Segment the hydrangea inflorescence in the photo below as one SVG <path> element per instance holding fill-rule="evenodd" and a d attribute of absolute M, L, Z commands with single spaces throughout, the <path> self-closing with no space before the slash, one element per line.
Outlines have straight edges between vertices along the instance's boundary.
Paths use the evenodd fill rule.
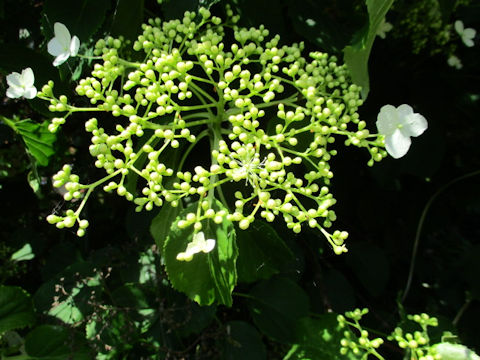
<path fill-rule="evenodd" d="M 150 20 L 133 46 L 135 52 L 145 53 L 145 60 L 137 63 L 120 57 L 127 44 L 121 39 L 108 38 L 97 42 L 95 52 L 104 61 L 95 64 L 92 76 L 80 81 L 75 92 L 90 99 L 91 108 L 78 108 L 69 104 L 66 97 L 55 98 L 52 91 L 53 83 L 44 86 L 39 96 L 50 101 L 51 111 L 67 111 L 67 116 L 53 119 L 50 130 L 55 132 L 69 115 L 78 111 L 107 112 L 112 114 L 116 122 L 115 132 L 109 134 L 95 117 L 85 123 L 86 131 L 92 134 L 90 152 L 96 159 L 95 165 L 105 170 L 108 175 L 93 184 L 83 185 L 67 166 L 54 177 L 56 187 L 66 185 L 66 200 L 84 197 L 77 211 L 69 211 L 65 217 L 50 214 L 47 220 L 60 228 L 79 224 L 78 236 L 84 234 L 87 222 L 78 218 L 92 190 L 101 184 L 106 192 L 114 191 L 137 205 L 137 211 L 148 210 L 168 204 L 175 207 L 185 198 L 198 199 L 198 210 L 178 222 L 180 228 L 193 226 L 195 234 L 202 230 L 202 221 L 209 219 L 218 224 L 227 219 L 238 223 L 239 228 L 246 230 L 258 215 L 271 223 L 279 215 L 295 233 L 299 233 L 304 225 L 318 229 L 325 235 L 336 253 L 346 252 L 344 241 L 348 235 L 345 231 L 326 232 L 336 218 L 332 207 L 336 201 L 328 188 L 333 175 L 328 161 L 338 152 L 330 148 L 339 134 L 346 138 L 345 144 L 367 148 L 371 155 L 369 166 L 386 156 L 382 136 L 368 133 L 365 122 L 360 120 L 356 110 L 362 104 L 359 87 L 351 83 L 346 66 L 337 64 L 337 58 L 315 51 L 307 57 L 302 56 L 303 44 L 280 45 L 280 36 L 271 36 L 264 27 L 246 29 L 236 26 L 238 18 L 228 10 L 229 23 L 224 23 L 204 8 L 198 13 L 186 12 L 183 19 L 163 22 L 158 19 Z M 210 165 L 206 167 L 199 165 L 184 170 L 186 159 L 202 138 L 209 136 L 210 140 Z M 182 148 L 183 158 L 176 168 L 169 168 L 162 157 L 168 147 Z M 229 211 L 221 187 L 231 183 L 237 184 L 234 205 Z M 142 180 L 138 195 L 127 190 L 126 178 L 133 171 Z M 216 196 L 224 202 L 225 209 L 214 211 L 211 205 Z M 231 30 L 236 41 L 228 45 Z"/>

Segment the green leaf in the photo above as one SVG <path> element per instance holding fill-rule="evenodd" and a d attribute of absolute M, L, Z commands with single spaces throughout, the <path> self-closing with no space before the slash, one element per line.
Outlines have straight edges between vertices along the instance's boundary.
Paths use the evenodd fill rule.
<path fill-rule="evenodd" d="M 167 204 L 164 205 L 152 221 L 150 227 L 150 233 L 154 239 L 157 246 L 160 251 L 162 251 L 164 246 L 165 241 L 170 231 L 170 229 L 173 223 L 184 207 L 180 203 L 176 208 L 172 207 Z"/>
<path fill-rule="evenodd" d="M 285 263 L 294 262 L 294 257 L 292 252 L 269 224 L 261 221 L 255 221 L 247 231 L 241 231 L 237 233 L 238 238 L 237 242 L 239 249 L 239 257 L 237 263 L 237 269 L 240 282 L 253 282 L 262 279 L 268 279 L 273 275 L 279 273 Z"/>
<path fill-rule="evenodd" d="M 34 259 L 35 255 L 32 250 L 30 243 L 27 243 L 20 249 L 13 254 L 11 256 L 11 260 L 19 262 L 20 261 L 24 261 Z"/>
<path fill-rule="evenodd" d="M 229 336 L 226 336 L 224 340 L 224 355 L 223 359 L 230 360 L 242 360 L 246 359 L 253 360 L 262 360 L 266 359 L 266 350 L 259 333 L 255 328 L 246 322 L 242 321 L 231 321 L 226 325 Z"/>
<path fill-rule="evenodd" d="M 309 310 L 309 300 L 303 289 L 291 280 L 284 278 L 275 278 L 261 282 L 253 288 L 249 294 L 248 306 L 254 322 L 261 332 L 280 342 L 291 342 L 295 340 L 295 327 L 298 319 L 307 315 Z"/>
<path fill-rule="evenodd" d="M 84 360 L 91 359 L 91 354 L 89 354 L 89 350 L 84 341 L 78 334 L 60 326 L 46 325 L 40 325 L 28 334 L 25 339 L 25 350 L 28 355 L 39 360 L 59 360 L 63 359 Z"/>
<path fill-rule="evenodd" d="M 48 131 L 48 126 L 49 122 L 45 121 L 40 124 L 36 123 L 29 119 L 14 122 L 12 121 L 14 129 L 22 138 L 30 154 L 37 160 L 38 164 L 44 166 L 48 165 L 49 159 L 55 152 L 53 148 L 53 145 L 56 139 L 56 136 Z"/>
<path fill-rule="evenodd" d="M 342 330 L 338 328 L 338 323 L 336 319 L 337 314 L 324 314 L 314 319 L 306 317 L 301 319 L 298 323 L 296 330 L 297 336 L 297 340 L 283 360 L 303 360 L 307 359 L 332 360 L 353 360 L 357 358 L 350 351 L 348 355 L 340 355 L 340 341 L 343 337 Z"/>
<path fill-rule="evenodd" d="M 134 40 L 140 32 L 143 21 L 144 5 L 144 0 L 118 0 L 116 5 L 115 12 L 111 28 L 111 32 L 112 36 L 117 37 L 121 35 L 130 40 Z"/>
<path fill-rule="evenodd" d="M 184 251 L 193 238 L 193 228 L 179 229 L 177 225 L 179 220 L 184 218 L 188 212 L 196 212 L 198 204 L 194 203 L 185 209 L 175 221 L 165 242 L 164 248 L 165 266 L 172 286 L 185 294 L 200 305 L 210 305 L 215 302 L 228 306 L 232 305 L 231 293 L 237 281 L 236 262 L 238 251 L 235 238 L 235 230 L 233 224 L 226 219 L 219 225 L 210 220 L 202 221 L 205 238 L 214 238 L 216 242 L 215 248 L 207 254 L 201 252 L 195 255 L 190 262 L 176 260 L 177 254 Z M 214 210 L 218 211 L 224 207 L 217 201 L 211 206 Z"/>
<path fill-rule="evenodd" d="M 67 324 L 73 324 L 82 320 L 94 310 L 89 300 L 92 290 L 100 293 L 99 284 L 100 275 L 95 270 L 95 266 L 92 262 L 81 261 L 73 264 L 61 272 L 53 279 L 43 284 L 37 291 L 34 296 L 35 307 L 38 311 L 57 318 Z M 62 287 L 62 291 L 57 290 L 58 285 Z"/>
<path fill-rule="evenodd" d="M 369 18 L 368 29 L 366 32 L 362 30 L 363 34 L 359 34 L 359 38 L 351 45 L 344 48 L 344 61 L 348 67 L 354 83 L 362 87 L 362 95 L 365 100 L 367 98 L 369 91 L 368 61 L 373 44 L 376 36 L 377 30 L 385 17 L 394 0 L 366 0 L 366 2 Z"/>
<path fill-rule="evenodd" d="M 144 292 L 141 287 L 137 284 L 124 284 L 112 292 L 111 296 L 115 301 L 115 305 L 120 307 L 138 309 L 144 309 L 149 308 L 148 300 Z"/>
<path fill-rule="evenodd" d="M 104 20 L 106 12 L 109 6 L 109 0 L 84 0 L 80 1 L 74 0 L 46 0 L 43 8 L 47 21 L 48 28 L 43 29 L 48 41 L 53 37 L 53 27 L 55 22 L 63 23 L 68 29 L 72 37 L 77 35 L 81 41 L 85 42 L 89 40 L 92 36 L 100 27 Z"/>
<path fill-rule="evenodd" d="M 0 335 L 7 331 L 15 329 L 19 329 L 33 324 L 35 320 L 35 316 L 32 301 L 29 294 L 21 288 L 12 286 L 6 286 L 0 285 Z"/>

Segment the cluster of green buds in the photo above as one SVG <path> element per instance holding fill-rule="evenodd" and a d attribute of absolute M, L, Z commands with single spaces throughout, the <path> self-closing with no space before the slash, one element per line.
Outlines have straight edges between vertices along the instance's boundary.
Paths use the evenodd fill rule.
<path fill-rule="evenodd" d="M 89 187 L 79 183 L 79 176 L 71 173 L 71 165 L 64 165 L 62 169 L 58 173 L 53 176 L 53 186 L 57 188 L 63 188 L 63 196 L 66 201 L 72 201 L 77 200 L 83 197 L 83 192 Z M 77 236 L 81 237 L 85 235 L 85 231 L 89 224 L 88 220 L 82 219 L 79 217 L 85 203 L 83 202 L 81 206 L 76 209 L 75 213 L 72 209 L 67 210 L 65 216 L 60 216 L 52 214 L 47 217 L 47 221 L 51 224 L 55 224 L 57 228 L 61 229 L 66 228 L 71 228 L 78 224 Z"/>
<path fill-rule="evenodd" d="M 350 353 L 354 354 L 357 358 L 367 359 L 369 355 L 376 356 L 379 360 L 384 358 L 376 351 L 385 341 L 381 338 L 369 339 L 369 332 L 360 326 L 360 321 L 364 315 L 368 314 L 368 309 L 364 309 L 357 309 L 345 313 L 345 315 L 337 315 L 337 321 L 340 328 L 345 330 L 343 332 L 343 337 L 340 342 L 341 347 L 340 352 L 343 355 Z M 352 332 L 352 329 L 355 329 L 356 333 Z"/>
<path fill-rule="evenodd" d="M 347 251 L 344 242 L 348 235 L 345 231 L 327 231 L 337 217 L 332 208 L 336 201 L 329 188 L 333 175 L 329 160 L 338 153 L 333 144 L 340 137 L 345 144 L 367 149 L 370 154 L 369 166 L 387 156 L 382 137 L 367 130 L 365 122 L 360 120 L 357 110 L 362 103 L 359 86 L 352 84 L 346 67 L 338 63 L 334 56 L 318 52 L 303 56 L 304 44 L 281 45 L 279 36 L 271 36 L 264 27 L 246 29 L 237 26 L 238 18 L 227 8 L 227 23 L 202 8 L 198 13 L 186 12 L 182 20 L 163 21 L 154 18 L 143 26 L 143 32 L 130 50 L 124 40 L 110 37 L 97 41 L 94 54 L 98 60 L 90 76 L 80 81 L 76 89 L 77 94 L 87 98 L 91 106 L 79 107 L 69 104 L 65 95 L 57 99 L 53 94 L 51 81 L 37 96 L 50 102 L 50 110 L 64 112 L 64 116 L 52 120 L 51 130 L 56 131 L 72 113 L 85 111 L 99 113 L 85 123 L 85 130 L 92 134 L 89 152 L 95 159 L 95 166 L 105 171 L 107 176 L 88 186 L 71 180 L 65 200 L 77 199 L 81 188 L 86 192 L 79 209 L 83 207 L 92 189 L 100 185 L 107 191 L 114 191 L 137 205 L 137 211 L 168 205 L 175 207 L 185 199 L 198 200 L 198 211 L 190 214 L 179 223 L 180 227 L 194 226 L 195 232 L 200 232 L 202 219 L 212 219 L 218 224 L 224 219 L 237 222 L 241 229 L 247 229 L 258 215 L 271 223 L 279 216 L 295 234 L 307 227 L 322 231 L 337 254 Z M 204 150 L 202 138 L 210 139 L 208 152 L 209 164 L 191 165 L 191 154 Z M 165 153 L 169 148 L 180 149 L 182 157 L 178 164 L 169 164 Z M 234 204 L 228 204 L 223 191 L 225 185 L 236 187 Z M 216 198 L 225 204 L 224 210 L 214 211 L 212 205 Z M 135 173 L 137 187 L 127 186 L 128 175 Z M 67 186 L 64 173 L 53 185 Z M 66 222 L 53 217 L 48 220 L 58 225 Z M 101 113 L 110 113 L 112 117 L 104 117 Z"/>
<path fill-rule="evenodd" d="M 430 315 L 424 313 L 420 314 L 412 315 L 407 315 L 407 319 L 415 322 L 421 327 L 422 331 L 415 331 L 412 333 L 404 333 L 403 328 L 397 327 L 389 338 L 389 339 L 397 341 L 400 348 L 408 350 L 411 359 L 416 360 L 438 360 L 442 358 L 431 346 L 428 334 L 428 327 L 434 327 L 438 326 L 438 322 L 437 318 L 428 316 Z"/>

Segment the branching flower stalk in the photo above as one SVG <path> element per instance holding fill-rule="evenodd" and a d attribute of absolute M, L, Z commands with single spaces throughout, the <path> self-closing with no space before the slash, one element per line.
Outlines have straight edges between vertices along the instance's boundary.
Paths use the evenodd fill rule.
<path fill-rule="evenodd" d="M 280 36 L 271 36 L 265 27 L 245 29 L 236 25 L 238 18 L 229 10 L 227 23 L 200 8 L 199 13 L 186 12 L 182 20 L 163 22 L 159 19 L 150 20 L 132 46 L 136 55 L 125 57 L 131 53 L 123 39 L 108 38 L 97 42 L 94 55 L 102 59 L 95 65 L 91 76 L 80 81 L 75 92 L 89 100 L 91 107 L 76 107 L 63 95 L 58 98 L 53 93 L 53 81 L 44 86 L 37 96 L 50 102 L 50 110 L 67 114 L 53 119 L 49 129 L 54 132 L 75 112 L 109 113 L 112 117 L 92 117 L 85 124 L 86 131 L 92 134 L 89 153 L 96 158 L 95 166 L 104 169 L 107 175 L 93 184 L 83 185 L 67 165 L 55 177 L 55 186 L 66 186 L 65 200 L 83 199 L 77 211 L 68 210 L 65 216 L 49 215 L 48 221 L 60 228 L 79 225 L 78 236 L 84 235 L 88 222 L 80 218 L 80 213 L 92 191 L 101 184 L 106 192 L 114 191 L 137 205 L 136 211 L 148 210 L 168 204 L 175 207 L 186 198 L 198 199 L 198 209 L 179 222 L 180 229 L 193 226 L 195 234 L 202 230 L 202 221 L 209 218 L 219 225 L 225 218 L 237 222 L 240 229 L 247 229 L 257 216 L 271 222 L 281 216 L 289 229 L 299 234 L 304 226 L 321 230 L 337 255 L 347 250 L 344 242 L 348 235 L 344 230 L 327 231 L 337 217 L 332 208 L 336 201 L 329 188 L 333 173 L 328 162 L 338 151 L 331 146 L 340 135 L 346 144 L 366 148 L 372 156 L 367 165 L 372 165 L 386 156 L 383 136 L 369 132 L 356 111 L 362 103 L 359 87 L 351 83 L 346 66 L 338 64 L 335 57 L 319 52 L 302 55 L 304 44 L 280 45 Z M 201 139 L 208 136 L 210 140 L 210 165 L 185 169 L 186 160 L 197 148 Z M 233 182 L 237 187 L 234 204 L 225 204 L 225 209 L 214 211 L 211 205 L 216 197 L 226 201 L 221 188 Z M 165 165 L 165 152 L 167 148 L 181 149 L 184 155 L 175 169 Z M 138 193 L 127 191 L 127 175 L 133 172 L 138 175 Z M 132 60 L 143 53 L 144 61 Z"/>

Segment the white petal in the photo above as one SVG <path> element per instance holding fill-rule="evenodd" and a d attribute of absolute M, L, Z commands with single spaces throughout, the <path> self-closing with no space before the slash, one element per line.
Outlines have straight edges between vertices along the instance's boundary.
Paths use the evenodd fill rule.
<path fill-rule="evenodd" d="M 7 76 L 7 84 L 10 86 L 22 86 L 22 82 L 20 73 L 14 72 L 8 75 Z"/>
<path fill-rule="evenodd" d="M 187 248 L 185 252 L 188 255 L 193 255 L 199 253 L 203 248 L 203 244 L 195 243 L 196 242 L 192 242 L 187 245 Z"/>
<path fill-rule="evenodd" d="M 392 134 L 397 128 L 399 123 L 398 118 L 397 110 L 394 106 L 390 105 L 386 105 L 381 108 L 379 113 L 377 117 L 376 125 L 379 133 L 383 135 L 388 136 Z"/>
<path fill-rule="evenodd" d="M 34 83 L 34 74 L 31 68 L 27 68 L 23 70 L 21 75 L 23 80 L 23 83 L 26 88 L 32 87 Z"/>
<path fill-rule="evenodd" d="M 398 106 L 397 111 L 399 123 L 399 124 L 404 125 L 408 116 L 414 113 L 414 111 L 412 107 L 410 105 L 406 104 L 401 104 L 403 105 Z"/>
<path fill-rule="evenodd" d="M 19 87 L 11 86 L 13 87 L 9 87 L 6 92 L 7 97 L 12 98 L 17 98 L 22 97 L 24 92 L 23 88 Z"/>
<path fill-rule="evenodd" d="M 213 250 L 215 246 L 216 242 L 214 239 L 208 239 L 207 241 L 206 239 L 206 244 L 204 248 L 203 247 L 203 252 L 206 253 L 207 253 Z"/>
<path fill-rule="evenodd" d="M 177 253 L 176 259 L 180 261 L 184 261 L 188 262 L 192 260 L 193 256 L 191 255 L 189 255 L 183 252 L 182 252 L 178 254 Z"/>
<path fill-rule="evenodd" d="M 462 38 L 464 44 L 468 47 L 473 47 L 474 45 L 474 44 L 473 40 L 466 38 Z"/>
<path fill-rule="evenodd" d="M 57 38 L 54 38 L 50 40 L 47 46 L 48 53 L 54 56 L 57 56 L 65 52 L 65 49 L 63 45 L 59 42 Z"/>
<path fill-rule="evenodd" d="M 205 242 L 205 236 L 203 232 L 204 231 L 197 232 L 199 233 L 194 234 L 192 242 L 197 243 L 197 242 L 201 242 L 201 243 Z"/>
<path fill-rule="evenodd" d="M 397 159 L 405 155 L 408 151 L 411 144 L 411 140 L 408 136 L 404 136 L 398 128 L 391 136 L 386 137 L 385 142 L 387 152 L 394 158 Z"/>
<path fill-rule="evenodd" d="M 64 24 L 57 22 L 54 25 L 55 38 L 57 38 L 64 48 L 68 48 L 70 44 L 71 40 L 71 36 L 68 29 L 67 28 Z"/>
<path fill-rule="evenodd" d="M 37 91 L 38 90 L 34 87 L 30 87 L 30 88 L 25 89 L 24 95 L 23 96 L 28 99 L 32 99 L 36 97 Z"/>
<path fill-rule="evenodd" d="M 58 66 L 65 62 L 68 58 L 71 55 L 67 52 L 60 54 L 56 57 L 56 58 L 53 63 L 54 66 Z"/>
<path fill-rule="evenodd" d="M 462 35 L 463 38 L 473 39 L 474 38 L 476 34 L 476 30 L 472 28 L 468 28 L 466 29 L 465 29 Z"/>
<path fill-rule="evenodd" d="M 74 36 L 71 41 L 70 46 L 70 52 L 71 56 L 76 56 L 78 53 L 79 48 L 80 44 L 79 38 L 76 36 Z"/>
<path fill-rule="evenodd" d="M 411 114 L 407 117 L 405 122 L 404 125 L 401 130 L 403 134 L 407 136 L 411 136 L 416 137 L 422 134 L 428 127 L 428 123 L 427 121 L 421 114 L 415 113 L 416 114 Z"/>
<path fill-rule="evenodd" d="M 458 34 L 462 35 L 464 28 L 463 22 L 459 20 L 457 20 L 454 25 L 455 29 L 456 30 Z"/>

